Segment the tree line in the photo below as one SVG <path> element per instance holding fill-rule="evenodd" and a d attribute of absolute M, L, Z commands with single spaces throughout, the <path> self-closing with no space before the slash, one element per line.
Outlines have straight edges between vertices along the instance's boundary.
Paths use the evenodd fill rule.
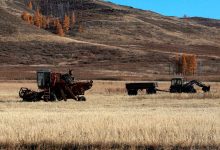
<path fill-rule="evenodd" d="M 44 16 L 41 12 L 39 8 L 38 7 L 35 11 L 34 9 L 34 14 L 32 15 L 26 11 L 25 11 L 21 14 L 21 18 L 28 23 L 32 25 L 34 25 L 39 28 L 41 28 L 46 30 L 50 30 L 59 35 L 59 36 L 63 36 L 71 30 L 73 30 L 75 27 L 76 23 L 76 19 L 75 12 L 72 12 L 70 16 L 66 14 L 65 14 L 64 18 L 60 19 L 61 18 L 57 18 L 50 16 Z M 30 0 L 27 4 L 27 8 L 31 10 L 33 10 L 33 8 L 32 1 Z M 79 24 L 78 30 L 79 32 L 83 32 L 82 26 L 80 25 Z"/>

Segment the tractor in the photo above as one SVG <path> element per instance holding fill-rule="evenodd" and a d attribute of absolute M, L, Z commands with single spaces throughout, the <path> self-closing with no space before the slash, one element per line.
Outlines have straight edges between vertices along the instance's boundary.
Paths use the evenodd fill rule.
<path fill-rule="evenodd" d="M 42 100 L 47 101 L 54 101 L 58 100 L 60 101 L 62 100 L 67 101 L 67 99 L 73 99 L 77 101 L 84 101 L 87 99 L 83 96 L 87 90 L 91 89 L 93 83 L 92 79 L 91 81 L 83 82 L 75 81 L 74 77 L 72 77 L 72 72 L 73 71 L 69 70 L 69 73 L 64 74 L 52 72 L 49 70 L 40 70 L 38 71 L 37 72 L 37 83 L 39 91 L 38 92 L 30 90 L 30 89 L 22 87 L 19 92 L 19 96 L 24 100 L 22 101 L 38 101 Z"/>
<path fill-rule="evenodd" d="M 191 80 L 193 81 L 186 82 L 184 78 L 180 77 L 178 78 L 174 78 L 171 80 L 171 84 L 170 89 L 169 88 L 170 93 L 195 93 L 197 92 L 195 88 L 194 89 L 194 85 L 196 85 L 203 88 L 201 89 L 205 92 L 209 92 L 210 90 L 210 86 L 208 86 L 204 84 L 203 83 L 196 80 Z"/>

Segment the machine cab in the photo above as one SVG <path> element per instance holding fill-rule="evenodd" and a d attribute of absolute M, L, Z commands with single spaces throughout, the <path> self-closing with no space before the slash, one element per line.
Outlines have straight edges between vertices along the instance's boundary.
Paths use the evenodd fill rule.
<path fill-rule="evenodd" d="M 185 80 L 184 82 L 184 78 L 180 78 L 182 77 L 178 78 L 175 78 L 171 79 L 171 83 L 170 90 L 171 93 L 181 93 L 182 91 L 182 85 L 183 87 Z"/>
<path fill-rule="evenodd" d="M 51 71 L 49 70 L 41 70 L 37 71 L 37 84 L 39 89 L 43 89 L 48 88 L 50 87 L 51 79 Z"/>
<path fill-rule="evenodd" d="M 171 81 L 171 86 L 182 86 L 184 83 L 184 78 L 173 78 Z"/>

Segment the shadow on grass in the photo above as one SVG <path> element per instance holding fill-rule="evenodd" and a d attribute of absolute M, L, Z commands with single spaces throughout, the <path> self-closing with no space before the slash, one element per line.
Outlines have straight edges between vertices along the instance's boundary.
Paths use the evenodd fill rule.
<path fill-rule="evenodd" d="M 171 146 L 155 145 L 139 145 L 121 144 L 114 143 L 108 144 L 104 144 L 100 143 L 96 144 L 74 144 L 68 143 L 58 144 L 50 142 L 43 142 L 39 143 L 30 143 L 12 144 L 3 144 L 5 143 L 0 144 L 0 148 L 3 149 L 66 149 L 64 150 L 73 149 L 75 150 L 80 149 L 101 149 L 99 150 L 106 149 L 116 149 L 125 150 L 129 149 L 152 150 L 165 150 L 163 149 L 177 150 L 182 149 L 180 150 L 191 149 L 203 149 L 201 150 L 209 149 L 216 150 L 214 149 L 218 150 L 220 145 L 207 145 L 209 146 L 203 145 L 199 145 L 185 146 L 175 145 Z"/>

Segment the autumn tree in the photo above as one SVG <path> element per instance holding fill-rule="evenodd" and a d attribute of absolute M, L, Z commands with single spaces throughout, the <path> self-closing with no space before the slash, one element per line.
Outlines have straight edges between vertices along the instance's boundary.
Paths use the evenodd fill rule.
<path fill-rule="evenodd" d="M 186 55 L 186 59 L 187 65 L 186 73 L 189 75 L 191 75 L 195 74 L 195 72 L 197 67 L 196 56 L 194 55 L 188 55 L 190 54 Z"/>
<path fill-rule="evenodd" d="M 190 55 L 190 60 L 189 65 L 190 63 L 189 67 L 190 73 L 194 75 L 196 72 L 197 66 L 197 62 L 196 55 Z"/>
<path fill-rule="evenodd" d="M 43 16 L 42 17 L 42 25 L 41 23 L 42 28 L 46 29 L 47 28 L 48 28 L 49 23 L 47 17 Z"/>
<path fill-rule="evenodd" d="M 50 21 L 51 23 L 51 27 L 55 29 L 56 29 L 57 25 L 57 19 L 52 18 Z"/>
<path fill-rule="evenodd" d="M 29 23 L 31 23 L 31 19 L 30 21 L 31 17 L 30 14 L 26 13 L 28 12 L 23 12 L 21 16 L 21 18 L 25 21 Z"/>
<path fill-rule="evenodd" d="M 27 5 L 28 8 L 32 10 L 33 7 L 32 2 L 33 1 L 29 1 L 29 3 Z"/>
<path fill-rule="evenodd" d="M 191 59 L 191 55 L 187 54 L 183 54 L 185 55 L 186 63 L 186 67 L 185 74 L 190 75 L 192 72 L 192 66 Z"/>
<path fill-rule="evenodd" d="M 42 16 L 38 8 L 35 12 L 34 17 L 34 25 L 40 28 L 41 28 L 42 24 Z"/>
<path fill-rule="evenodd" d="M 63 28 L 65 32 L 68 32 L 70 28 L 70 20 L 69 16 L 65 15 L 63 23 Z"/>
<path fill-rule="evenodd" d="M 47 28 L 49 29 L 50 28 L 51 18 L 52 17 L 46 17 Z"/>
<path fill-rule="evenodd" d="M 56 33 L 61 36 L 64 36 L 64 31 L 61 24 L 59 20 L 57 20 L 56 25 Z"/>
<path fill-rule="evenodd" d="M 178 55 L 176 55 L 175 63 L 176 69 L 176 73 L 180 73 L 184 75 L 190 75 L 195 74 L 197 67 L 197 62 L 196 55 L 184 54 L 182 54 L 181 57 Z"/>
<path fill-rule="evenodd" d="M 193 66 L 193 74 L 195 74 L 197 69 L 197 59 L 196 55 L 193 55 L 193 62 L 192 60 Z"/>
<path fill-rule="evenodd" d="M 33 18 L 30 14 L 29 16 L 29 23 L 32 24 L 33 24 Z"/>

